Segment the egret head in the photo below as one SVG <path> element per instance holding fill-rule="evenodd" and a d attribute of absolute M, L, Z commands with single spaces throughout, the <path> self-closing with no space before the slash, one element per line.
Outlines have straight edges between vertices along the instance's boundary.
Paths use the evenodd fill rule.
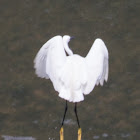
<path fill-rule="evenodd" d="M 68 35 L 64 35 L 63 37 L 63 41 L 67 42 L 68 44 L 70 40 L 74 38 L 75 37 L 71 37 Z"/>

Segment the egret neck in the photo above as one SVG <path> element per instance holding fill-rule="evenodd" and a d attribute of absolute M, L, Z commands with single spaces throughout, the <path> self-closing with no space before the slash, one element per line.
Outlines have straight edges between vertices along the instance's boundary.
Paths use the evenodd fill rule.
<path fill-rule="evenodd" d="M 63 42 L 64 48 L 66 52 L 69 56 L 73 55 L 73 53 L 71 49 L 69 48 L 68 43 L 70 40 L 67 40 L 63 38 Z"/>

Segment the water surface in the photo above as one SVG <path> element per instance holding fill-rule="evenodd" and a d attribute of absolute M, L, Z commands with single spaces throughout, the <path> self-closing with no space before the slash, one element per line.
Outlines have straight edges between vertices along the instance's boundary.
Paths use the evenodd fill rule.
<path fill-rule="evenodd" d="M 111 140 L 121 140 L 126 139 L 130 140 L 139 139 L 140 125 L 139 126 L 140 110 L 139 112 L 140 102 L 139 94 L 140 90 L 139 85 L 140 74 L 139 76 L 140 64 L 140 59 L 139 55 L 140 51 L 138 38 L 139 34 L 139 20 L 138 16 L 139 12 L 139 0 L 119 0 L 115 1 L 111 0 L 86 0 L 88 1 L 80 0 L 26 0 L 22 1 L 16 0 L 0 0 L 0 56 L 0 140 L 3 136 L 20 137 L 32 137 L 41 140 L 59 140 L 59 131 L 64 109 L 65 101 L 59 98 L 54 90 L 50 81 L 48 80 L 37 78 L 34 73 L 33 64 L 34 57 L 41 46 L 49 39 L 54 36 L 59 34 L 61 35 L 68 34 L 76 38 L 69 44 L 74 53 L 77 53 L 85 57 L 94 41 L 98 36 L 104 40 L 109 51 L 109 60 L 110 64 L 109 77 L 109 81 L 102 87 L 96 87 L 92 93 L 85 97 L 85 101 L 78 104 L 78 112 L 82 129 L 83 131 L 82 140 L 88 140 L 97 139 L 102 140 L 106 139 Z M 73 110 L 74 105 L 69 103 L 69 109 L 66 120 L 65 131 L 65 139 L 70 140 L 77 138 L 77 125 Z"/>

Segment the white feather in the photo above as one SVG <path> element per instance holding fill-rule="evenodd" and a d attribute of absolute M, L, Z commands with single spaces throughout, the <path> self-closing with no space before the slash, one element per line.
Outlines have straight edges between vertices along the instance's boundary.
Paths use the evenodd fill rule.
<path fill-rule="evenodd" d="M 59 93 L 59 95 L 60 97 L 73 102 L 78 102 L 84 100 L 83 91 L 85 85 L 87 81 L 87 75 L 84 60 L 84 58 L 78 55 L 71 55 L 73 56 L 68 56 L 65 64 L 62 70 L 62 74 L 60 78 L 62 87 Z"/>
<path fill-rule="evenodd" d="M 84 100 L 84 98 L 83 94 L 88 94 L 93 90 L 94 86 L 99 84 L 99 82 L 102 86 L 105 79 L 106 82 L 108 78 L 108 52 L 106 47 L 104 43 L 101 39 L 96 39 L 89 52 L 85 58 L 75 54 L 69 49 L 68 43 L 70 40 L 70 36 L 64 36 L 63 38 L 60 36 L 56 36 L 51 39 L 46 43 L 45 43 L 39 51 L 34 61 L 34 66 L 36 70 L 36 73 L 39 77 L 48 79 L 49 78 L 51 80 L 56 91 L 58 91 L 60 97 L 71 102 L 78 102 Z M 66 56 L 65 50 L 66 52 L 71 56 Z"/>
<path fill-rule="evenodd" d="M 101 39 L 96 39 L 91 48 L 85 59 L 86 59 L 87 70 L 88 76 L 88 81 L 85 89 L 84 94 L 89 94 L 94 88 L 96 84 L 97 86 L 100 82 L 100 85 L 103 85 L 104 80 L 107 81 L 108 77 L 108 51 L 104 43 Z"/>
<path fill-rule="evenodd" d="M 44 44 L 37 54 L 35 59 L 34 61 L 34 65 L 36 72 L 37 76 L 43 78 L 50 79 L 52 82 L 56 91 L 59 91 L 59 82 L 58 82 L 60 70 L 61 68 L 64 64 L 66 58 L 66 54 L 64 50 L 62 37 L 60 36 L 55 36 Z"/>

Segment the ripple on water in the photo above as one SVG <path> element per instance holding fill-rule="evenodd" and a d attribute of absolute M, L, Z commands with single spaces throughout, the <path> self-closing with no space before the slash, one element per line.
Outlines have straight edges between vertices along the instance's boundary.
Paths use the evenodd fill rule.
<path fill-rule="evenodd" d="M 99 136 L 93 136 L 93 139 L 99 139 L 101 137 Z"/>
<path fill-rule="evenodd" d="M 113 137 L 117 137 L 126 138 L 130 137 L 132 135 L 129 133 L 122 133 L 118 135 L 114 134 L 110 135 L 111 136 Z M 105 133 L 104 133 L 100 136 L 101 135 L 97 135 L 93 136 L 93 139 L 99 139 L 100 137 L 104 137 L 105 138 L 109 137 L 109 136 L 109 134 Z"/>
<path fill-rule="evenodd" d="M 126 134 L 122 133 L 121 136 L 123 138 L 129 137 L 131 135 L 128 133 Z"/>
<path fill-rule="evenodd" d="M 66 124 L 71 125 L 75 125 L 77 123 L 71 119 L 67 119 L 63 122 Z"/>
<path fill-rule="evenodd" d="M 4 138 L 4 140 L 36 140 L 36 138 L 30 137 L 16 136 L 12 136 L 2 135 L 2 138 Z"/>
<path fill-rule="evenodd" d="M 108 134 L 107 133 L 103 133 L 102 136 L 103 137 L 108 137 Z"/>

